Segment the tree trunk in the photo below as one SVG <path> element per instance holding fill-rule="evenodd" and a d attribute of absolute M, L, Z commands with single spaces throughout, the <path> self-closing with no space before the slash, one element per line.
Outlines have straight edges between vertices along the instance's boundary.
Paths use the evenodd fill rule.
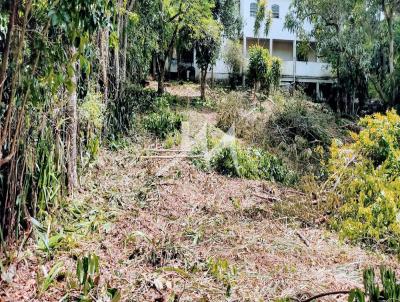
<path fill-rule="evenodd" d="M 203 68 L 201 71 L 200 85 L 201 99 L 204 100 L 206 99 L 206 82 L 207 72 L 207 68 L 204 70 Z"/>
<path fill-rule="evenodd" d="M 117 9 L 118 9 L 116 33 L 119 41 L 117 45 L 114 50 L 114 58 L 115 78 L 115 97 L 118 98 L 119 94 L 120 82 L 121 78 L 120 71 L 120 45 L 121 31 L 122 15 L 120 11 L 122 9 L 123 1 L 124 0 L 119 0 L 118 3 Z"/>
<path fill-rule="evenodd" d="M 102 77 L 103 85 L 104 103 L 106 104 L 108 103 L 109 89 L 108 73 L 109 55 L 109 29 L 105 29 L 101 31 L 100 37 L 101 65 Z"/>
<path fill-rule="evenodd" d="M 389 74 L 391 86 L 391 93 L 390 98 L 393 105 L 395 104 L 396 92 L 394 73 L 395 71 L 394 63 L 395 59 L 394 35 L 393 30 L 393 10 L 389 7 L 389 12 L 383 7 L 385 14 L 386 22 L 387 20 L 389 39 Z"/>
<path fill-rule="evenodd" d="M 127 7 L 127 12 L 124 17 L 124 28 L 123 26 L 124 40 L 122 54 L 122 61 L 123 59 L 121 71 L 122 82 L 126 82 L 127 72 L 127 62 L 128 42 L 128 34 L 129 18 L 128 13 L 132 11 L 135 3 L 135 0 L 131 0 L 128 9 Z"/>
<path fill-rule="evenodd" d="M 68 122 L 67 135 L 68 157 L 67 173 L 68 175 L 68 192 L 71 196 L 73 194 L 75 189 L 78 188 L 77 161 L 77 134 L 78 126 L 77 103 L 77 62 L 72 62 L 73 74 L 71 78 L 72 86 L 71 91 L 69 91 L 68 103 L 67 110 L 67 118 Z M 76 50 L 74 46 L 70 46 L 70 57 L 72 58 L 76 55 Z"/>
<path fill-rule="evenodd" d="M 123 31 L 124 33 L 124 40 L 122 54 L 122 60 L 121 75 L 121 79 L 123 83 L 126 82 L 127 68 L 127 58 L 128 40 L 128 29 L 127 31 L 128 23 L 128 16 L 125 16 L 124 27 Z"/>
<path fill-rule="evenodd" d="M 8 25 L 7 34 L 5 42 L 5 45 L 2 56 L 2 63 L 0 69 L 0 106 L 2 102 L 4 86 L 7 75 L 8 64 L 9 60 L 9 55 L 12 41 L 12 37 L 14 32 L 14 27 L 17 16 L 17 11 L 18 1 L 13 1 L 13 3 L 10 12 Z"/>
<path fill-rule="evenodd" d="M 214 66 L 212 66 L 211 69 L 211 88 L 214 88 Z"/>
<path fill-rule="evenodd" d="M 160 95 L 164 94 L 165 90 L 164 86 L 165 72 L 165 60 L 164 58 L 160 58 L 160 54 L 158 57 L 157 55 L 157 66 L 158 72 L 157 76 L 158 80 L 158 94 Z"/>

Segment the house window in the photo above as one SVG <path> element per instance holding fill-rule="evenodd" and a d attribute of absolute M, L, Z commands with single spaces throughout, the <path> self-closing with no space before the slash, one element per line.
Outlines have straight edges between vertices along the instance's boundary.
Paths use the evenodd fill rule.
<path fill-rule="evenodd" d="M 273 5 L 272 6 L 272 17 L 275 18 L 279 19 L 280 17 L 280 9 L 279 5 L 275 4 Z"/>
<path fill-rule="evenodd" d="M 258 7 L 257 3 L 254 2 L 250 4 L 250 16 L 252 17 L 256 17 L 257 13 Z"/>

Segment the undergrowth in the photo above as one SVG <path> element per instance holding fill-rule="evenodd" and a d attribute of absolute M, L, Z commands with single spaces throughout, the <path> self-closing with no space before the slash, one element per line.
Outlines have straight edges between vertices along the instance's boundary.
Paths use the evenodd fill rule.
<path fill-rule="evenodd" d="M 117 138 L 117 137 L 130 134 L 135 125 L 137 114 L 149 112 L 153 107 L 157 99 L 157 92 L 149 89 L 143 89 L 142 87 L 135 85 L 129 85 L 121 92 L 118 99 L 112 102 L 109 102 L 107 119 L 105 129 L 109 137 L 113 139 Z"/>
<path fill-rule="evenodd" d="M 276 107 L 265 125 L 262 138 L 263 140 L 262 144 L 268 149 L 272 149 L 290 162 L 292 167 L 302 174 L 314 174 L 319 178 L 325 178 L 325 172 L 320 164 L 322 160 L 328 156 L 329 147 L 333 138 L 344 140 L 346 139 L 346 131 L 342 130 L 333 112 L 329 109 L 323 106 L 306 101 L 303 96 L 294 96 L 281 105 Z"/>
<path fill-rule="evenodd" d="M 238 177 L 253 180 L 261 180 L 274 181 L 289 185 L 293 185 L 297 183 L 298 177 L 294 172 L 287 168 L 285 164 L 280 159 L 264 150 L 253 148 L 245 148 L 235 141 L 222 147 L 216 146 L 211 152 L 211 158 L 207 160 L 207 156 L 203 158 L 204 151 L 200 147 L 193 150 L 192 154 L 201 157 L 196 157 L 192 159 L 194 165 L 201 170 L 206 171 L 210 169 L 214 170 L 219 173 L 231 177 Z"/>
<path fill-rule="evenodd" d="M 164 139 L 171 133 L 182 130 L 181 129 L 183 118 L 181 114 L 177 113 L 171 109 L 168 99 L 164 97 L 159 97 L 153 107 L 155 111 L 151 113 L 144 117 L 143 122 L 144 128 L 161 139 Z"/>
<path fill-rule="evenodd" d="M 297 181 L 297 175 L 286 167 L 280 159 L 264 150 L 249 148 L 244 148 L 236 143 L 231 146 L 222 148 L 211 160 L 211 166 L 218 172 L 225 175 L 255 180 L 261 180 L 276 181 L 284 184 L 291 185 L 295 184 Z"/>

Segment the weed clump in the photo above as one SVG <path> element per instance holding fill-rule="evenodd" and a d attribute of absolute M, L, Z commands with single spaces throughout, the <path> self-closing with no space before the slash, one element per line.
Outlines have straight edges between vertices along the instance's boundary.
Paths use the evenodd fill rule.
<path fill-rule="evenodd" d="M 237 93 L 232 92 L 227 95 L 224 99 L 219 105 L 217 109 L 219 114 L 218 113 L 218 118 L 217 127 L 226 132 L 233 126 L 236 125 L 241 124 L 243 117 L 242 117 L 244 109 L 246 108 L 246 104 L 242 97 Z"/>

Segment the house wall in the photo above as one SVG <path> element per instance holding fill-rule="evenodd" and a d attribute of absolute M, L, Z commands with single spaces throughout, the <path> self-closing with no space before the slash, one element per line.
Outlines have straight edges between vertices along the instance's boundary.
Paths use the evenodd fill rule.
<path fill-rule="evenodd" d="M 284 61 L 293 61 L 293 41 L 288 41 L 276 40 L 274 41 L 273 42 L 273 46 L 272 55 L 278 57 Z"/>

